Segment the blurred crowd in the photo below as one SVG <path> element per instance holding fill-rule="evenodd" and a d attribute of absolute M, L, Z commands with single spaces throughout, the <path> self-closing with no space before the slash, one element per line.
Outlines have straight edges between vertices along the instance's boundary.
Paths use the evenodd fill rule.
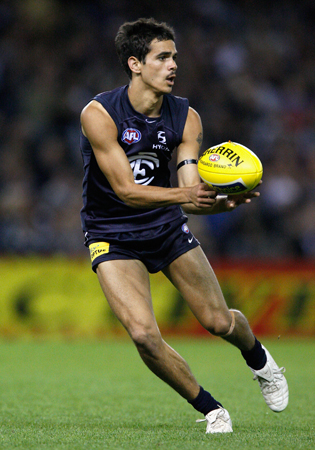
<path fill-rule="evenodd" d="M 315 5 L 313 0 L 252 1 L 204 0 L 162 0 L 158 1 L 98 0 L 77 1 L 45 0 L 2 0 L 0 4 L 0 254 L 52 254 L 85 255 L 79 213 L 81 208 L 82 162 L 79 147 L 79 114 L 86 103 L 98 93 L 129 82 L 120 65 L 115 54 L 114 39 L 119 26 L 125 21 L 151 16 L 169 23 L 176 29 L 179 68 L 173 94 L 189 98 L 191 104 L 201 115 L 204 128 L 203 149 L 230 140 L 244 144 L 258 154 L 264 166 L 264 175 L 260 198 L 229 213 L 214 216 L 189 218 L 190 227 L 211 257 L 252 258 L 315 258 Z"/>

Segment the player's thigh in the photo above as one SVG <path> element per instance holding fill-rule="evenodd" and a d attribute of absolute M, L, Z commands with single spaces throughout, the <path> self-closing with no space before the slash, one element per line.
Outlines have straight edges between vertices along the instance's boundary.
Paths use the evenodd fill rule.
<path fill-rule="evenodd" d="M 201 322 L 209 321 L 213 315 L 218 314 L 225 316 L 229 318 L 230 314 L 216 276 L 208 260 L 200 247 L 196 247 L 179 257 L 168 266 L 163 272 L 170 280 L 179 291 L 190 307 L 192 311 Z"/>
<path fill-rule="evenodd" d="M 113 312 L 131 335 L 141 332 L 149 331 L 156 332 L 157 327 L 152 305 L 149 276 L 146 267 L 139 260 L 113 260 L 100 263 L 97 268 L 97 275 L 104 294 Z"/>

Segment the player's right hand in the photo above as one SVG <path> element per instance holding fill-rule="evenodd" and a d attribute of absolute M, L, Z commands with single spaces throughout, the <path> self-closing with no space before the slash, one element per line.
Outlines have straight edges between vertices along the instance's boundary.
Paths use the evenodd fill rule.
<path fill-rule="evenodd" d="M 190 191 L 190 197 L 191 203 L 193 203 L 196 207 L 201 208 L 208 208 L 214 205 L 216 201 L 217 192 L 211 189 L 207 184 L 203 183 L 199 183 L 198 185 L 192 187 Z"/>

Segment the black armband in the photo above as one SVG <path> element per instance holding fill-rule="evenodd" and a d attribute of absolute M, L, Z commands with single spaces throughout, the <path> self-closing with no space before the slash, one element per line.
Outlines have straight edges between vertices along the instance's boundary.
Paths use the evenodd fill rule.
<path fill-rule="evenodd" d="M 198 160 L 194 159 L 187 159 L 182 161 L 177 165 L 177 169 L 178 171 L 180 167 L 181 168 L 183 165 L 190 164 L 198 164 Z"/>

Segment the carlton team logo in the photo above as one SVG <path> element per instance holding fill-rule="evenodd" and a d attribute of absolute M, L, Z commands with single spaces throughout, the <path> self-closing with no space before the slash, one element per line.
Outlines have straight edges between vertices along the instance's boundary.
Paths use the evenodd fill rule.
<path fill-rule="evenodd" d="M 139 130 L 132 128 L 128 128 L 123 131 L 122 138 L 121 138 L 123 142 L 127 143 L 129 145 L 140 141 L 142 136 Z"/>
<path fill-rule="evenodd" d="M 139 152 L 141 153 L 128 157 L 129 162 L 134 175 L 134 180 L 136 184 L 147 185 L 153 181 L 154 177 L 154 173 L 155 169 L 159 167 L 159 160 L 156 153 L 148 152 Z"/>
<path fill-rule="evenodd" d="M 209 160 L 215 162 L 219 160 L 220 159 L 220 155 L 216 154 L 212 154 L 209 158 Z"/>

